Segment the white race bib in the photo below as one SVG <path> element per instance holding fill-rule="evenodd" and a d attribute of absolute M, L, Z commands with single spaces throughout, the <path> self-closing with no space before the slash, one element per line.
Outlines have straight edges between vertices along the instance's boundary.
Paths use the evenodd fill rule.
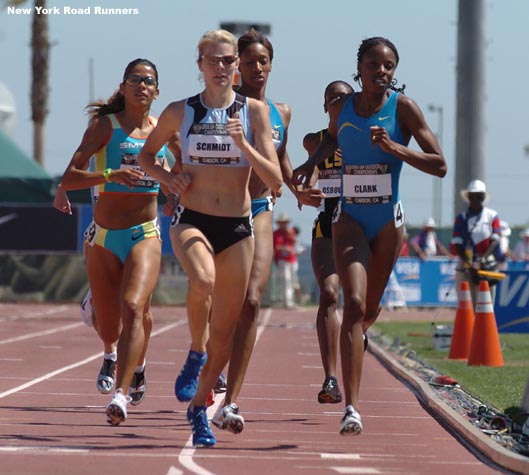
<path fill-rule="evenodd" d="M 226 134 L 226 124 L 194 124 L 194 133 L 190 134 L 188 138 L 188 147 L 190 159 L 192 163 L 206 165 L 239 165 L 241 161 L 241 151 L 235 144 L 232 138 Z M 201 128 L 198 134 L 196 128 Z"/>
<path fill-rule="evenodd" d="M 392 192 L 390 166 L 386 164 L 374 164 L 372 165 L 346 165 L 343 176 L 343 194 L 345 202 L 351 204 L 382 204 L 391 202 Z"/>

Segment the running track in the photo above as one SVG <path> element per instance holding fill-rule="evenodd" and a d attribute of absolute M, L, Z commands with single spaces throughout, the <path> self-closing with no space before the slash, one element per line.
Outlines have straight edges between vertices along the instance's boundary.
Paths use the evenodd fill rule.
<path fill-rule="evenodd" d="M 315 328 L 315 308 L 297 310 L 263 309 L 259 338 L 239 403 L 247 424 L 239 436 L 214 429 L 218 442 L 214 448 L 193 449 L 190 442 L 190 429 L 185 418 L 186 405 L 176 401 L 173 392 L 174 380 L 187 354 L 189 338 L 184 308 L 178 307 L 158 307 L 154 308 L 155 326 L 148 355 L 148 391 L 145 401 L 139 407 L 129 409 L 129 419 L 117 428 L 105 423 L 104 409 L 110 398 L 96 392 L 95 381 L 101 362 L 101 346 L 94 332 L 81 323 L 77 305 L 0 304 L 0 473 L 4 475 L 84 475 L 89 474 L 194 475 L 276 475 L 375 474 L 481 475 L 508 473 L 492 465 L 453 437 L 450 432 L 425 410 L 408 386 L 396 379 L 371 353 L 366 353 L 361 398 L 364 433 L 360 436 L 339 436 L 338 429 L 343 405 L 319 405 L 315 399 L 323 378 Z M 218 395 L 212 411 L 223 399 Z"/>

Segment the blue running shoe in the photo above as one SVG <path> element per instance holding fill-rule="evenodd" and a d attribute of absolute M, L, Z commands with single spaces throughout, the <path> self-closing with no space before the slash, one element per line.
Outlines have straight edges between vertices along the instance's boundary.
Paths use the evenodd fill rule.
<path fill-rule="evenodd" d="M 193 446 L 212 446 L 216 443 L 216 439 L 210 429 L 206 411 L 206 406 L 196 406 L 192 409 L 188 406 L 187 414 L 187 418 L 192 428 L 193 438 Z"/>
<path fill-rule="evenodd" d="M 195 396 L 198 385 L 198 379 L 201 371 L 207 360 L 207 353 L 203 353 L 190 350 L 186 361 L 175 383 L 175 394 L 177 399 L 182 402 L 188 402 Z"/>

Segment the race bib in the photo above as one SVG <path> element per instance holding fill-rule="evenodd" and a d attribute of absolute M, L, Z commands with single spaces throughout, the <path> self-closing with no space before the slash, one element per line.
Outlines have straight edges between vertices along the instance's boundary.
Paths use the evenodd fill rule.
<path fill-rule="evenodd" d="M 235 144 L 232 138 L 226 134 L 226 124 L 206 124 L 193 124 L 193 133 L 189 135 L 189 154 L 191 162 L 195 164 L 208 165 L 227 165 L 238 166 L 241 162 L 241 151 Z"/>
<path fill-rule="evenodd" d="M 401 202 L 401 200 L 394 205 L 394 216 L 395 228 L 398 228 L 404 224 L 404 214 Z"/>
<path fill-rule="evenodd" d="M 343 179 L 343 194 L 345 202 L 349 204 L 383 204 L 391 202 L 392 195 L 391 176 L 389 164 L 374 164 L 372 165 L 346 165 L 344 170 Z"/>
<path fill-rule="evenodd" d="M 85 231 L 84 235 L 87 242 L 91 247 L 93 247 L 95 243 L 95 239 L 97 231 L 97 226 L 96 224 L 93 220 Z"/>
<path fill-rule="evenodd" d="M 339 197 L 341 193 L 341 178 L 328 178 L 324 179 L 318 179 L 318 188 L 324 193 L 326 198 Z"/>
<path fill-rule="evenodd" d="M 133 180 L 132 187 L 154 188 L 159 184 L 156 180 L 145 173 L 137 161 L 138 155 L 132 154 L 122 153 L 121 160 L 120 169 L 123 170 L 129 169 L 133 170 L 137 170 L 144 173 L 144 176 L 140 179 Z"/>

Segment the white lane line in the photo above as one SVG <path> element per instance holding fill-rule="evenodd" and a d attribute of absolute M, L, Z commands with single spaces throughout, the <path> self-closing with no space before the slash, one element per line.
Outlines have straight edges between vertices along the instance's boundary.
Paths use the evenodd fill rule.
<path fill-rule="evenodd" d="M 193 461 L 193 456 L 196 450 L 192 444 L 192 434 L 186 442 L 184 447 L 178 455 L 178 460 L 181 465 L 192 473 L 199 475 L 216 475 L 197 464 Z M 272 311 L 271 307 L 264 310 L 264 315 L 262 319 L 262 322 L 258 327 L 256 335 L 256 339 L 254 347 L 256 346 L 262 334 L 266 328 L 271 317 Z M 214 403 L 208 410 L 208 415 L 212 417 L 220 404 L 221 398 L 219 398 L 218 402 Z"/>
<path fill-rule="evenodd" d="M 361 457 L 360 454 L 347 453 L 337 454 L 339 453 L 332 454 L 334 453 L 321 453 L 320 455 L 323 460 L 330 460 L 328 459 L 337 460 L 360 460 Z"/>
<path fill-rule="evenodd" d="M 78 322 L 78 323 L 61 326 L 56 328 L 28 334 L 22 336 L 5 339 L 0 341 L 0 345 L 12 343 L 34 338 L 53 334 L 65 331 L 82 326 L 83 326 L 83 322 Z"/>
<path fill-rule="evenodd" d="M 87 449 L 83 449 L 67 447 L 57 447 L 35 446 L 5 446 L 0 448 L 0 452 L 38 452 L 61 453 L 87 453 L 90 451 Z"/>
<path fill-rule="evenodd" d="M 76 368 L 102 357 L 103 352 L 99 352 L 85 359 L 58 369 L 9 390 L 0 393 L 0 399 L 21 391 L 65 372 Z M 186 320 L 180 320 L 180 321 L 167 325 L 151 333 L 151 338 L 178 326 L 186 322 Z"/>
<path fill-rule="evenodd" d="M 63 367 L 51 372 L 44 375 L 40 377 L 27 382 L 21 385 L 4 392 L 0 393 L 0 399 L 28 388 L 62 373 L 81 366 L 101 357 L 104 352 L 100 352 L 76 363 Z"/>
<path fill-rule="evenodd" d="M 367 467 L 330 467 L 330 469 L 335 471 L 340 474 L 353 474 L 374 475 L 386 473 L 375 468 Z"/>
<path fill-rule="evenodd" d="M 42 310 L 43 309 L 33 310 L 28 310 L 23 314 L 17 313 L 13 315 L 10 314 L 0 317 L 0 322 L 9 321 L 13 321 L 34 319 L 39 318 L 43 316 L 53 316 L 57 314 L 66 312 L 71 310 L 71 306 L 63 305 L 58 306 L 54 306 L 48 309 Z"/>

